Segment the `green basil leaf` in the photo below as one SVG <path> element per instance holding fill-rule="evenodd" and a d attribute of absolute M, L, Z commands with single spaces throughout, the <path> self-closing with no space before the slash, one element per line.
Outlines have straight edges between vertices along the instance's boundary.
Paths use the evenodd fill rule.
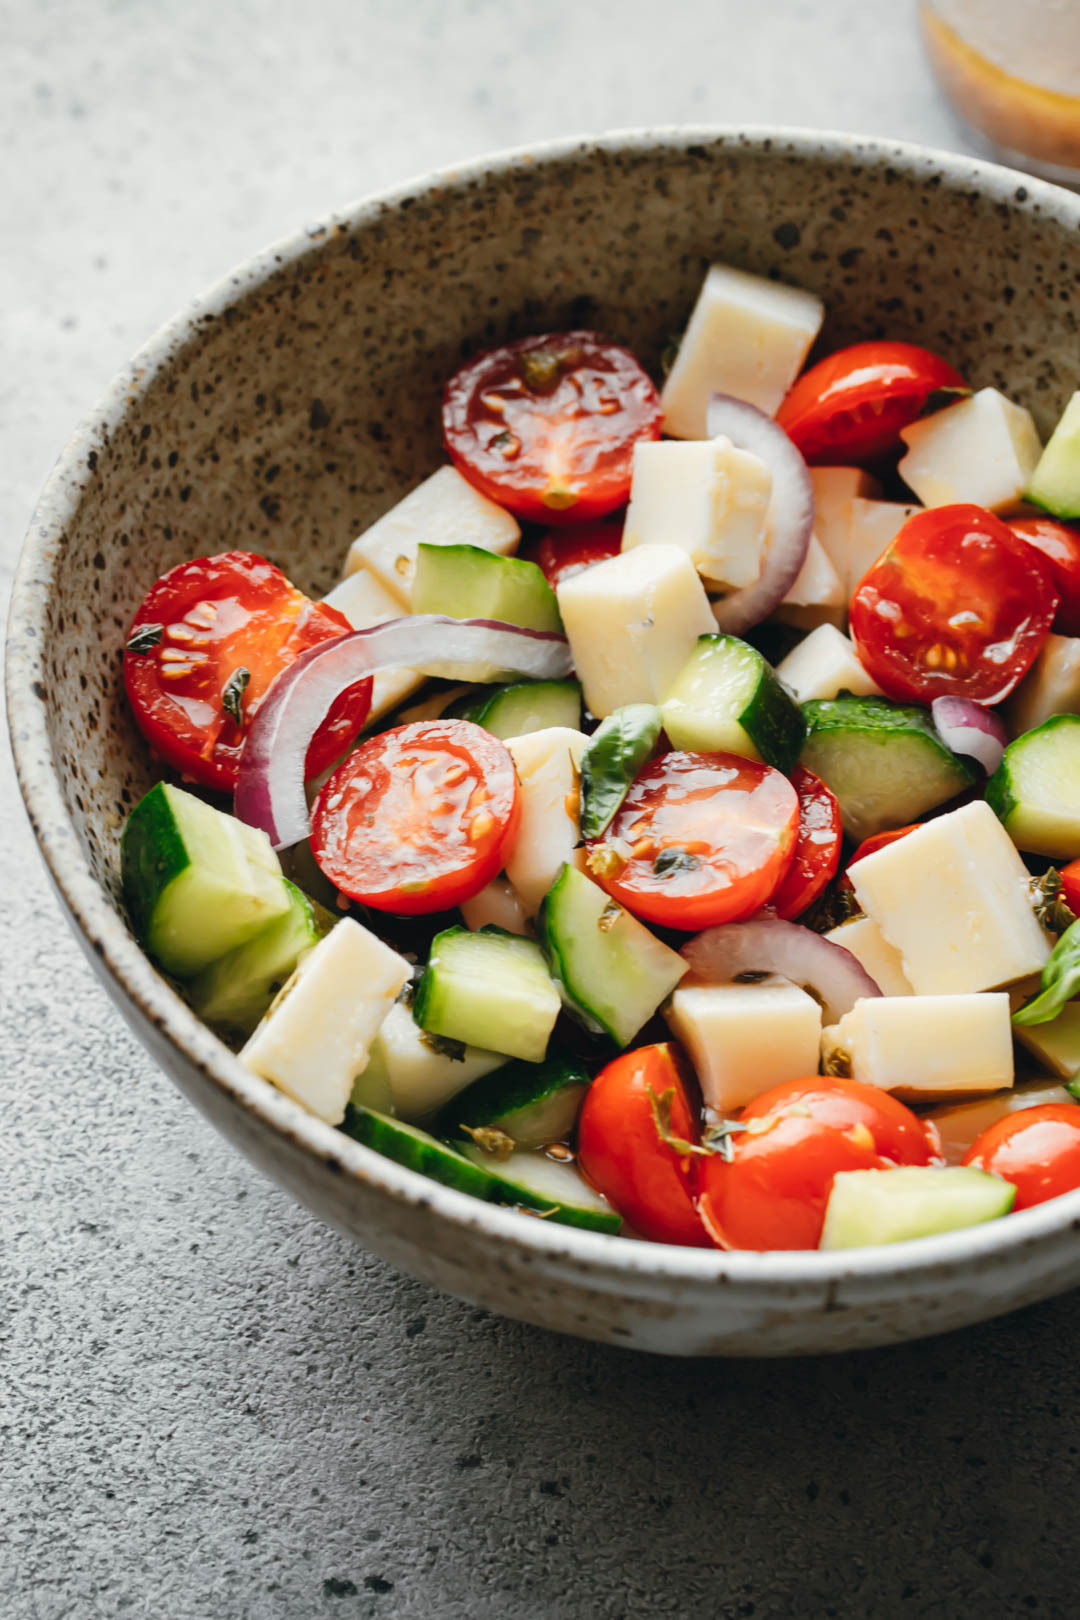
<path fill-rule="evenodd" d="M 600 837 L 616 814 L 634 778 L 651 754 L 661 730 L 662 718 L 659 708 L 645 704 L 632 704 L 616 710 L 602 722 L 587 744 L 581 759 L 581 832 L 585 839 Z"/>
<path fill-rule="evenodd" d="M 1080 921 L 1076 921 L 1062 934 L 1042 971 L 1040 993 L 1014 1013 L 1012 1021 L 1016 1026 L 1027 1027 L 1048 1022 L 1058 1015 L 1065 1005 L 1080 994 Z"/>

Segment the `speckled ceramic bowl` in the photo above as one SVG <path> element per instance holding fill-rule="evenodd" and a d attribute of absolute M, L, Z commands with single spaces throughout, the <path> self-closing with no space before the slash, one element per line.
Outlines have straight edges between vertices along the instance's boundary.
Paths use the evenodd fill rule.
<path fill-rule="evenodd" d="M 350 540 L 440 462 L 439 385 L 472 345 L 554 327 L 592 325 L 631 345 L 651 367 L 684 320 L 708 262 L 720 259 L 815 290 L 828 303 L 827 345 L 883 334 L 939 346 L 978 384 L 995 383 L 1030 406 L 1044 432 L 1079 381 L 1080 198 L 964 158 L 834 135 L 704 130 L 617 136 L 491 159 L 367 202 L 255 259 L 166 327 L 117 381 L 62 454 L 30 528 L 15 588 L 8 665 L 11 724 L 22 790 L 52 877 L 87 953 L 129 1023 L 186 1095 L 252 1160 L 326 1220 L 408 1272 L 494 1309 L 573 1334 L 679 1354 L 787 1354 L 875 1345 L 967 1324 L 1080 1283 L 1080 1193 L 973 1231 L 850 1255 L 713 1253 L 673 1249 L 551 1227 L 436 1186 L 378 1157 L 308 1115 L 244 1069 L 160 978 L 131 938 L 118 903 L 118 838 L 125 815 L 155 776 L 122 697 L 119 647 L 135 606 L 155 576 L 187 557 L 236 545 L 268 554 L 309 592 L 334 583 Z"/>

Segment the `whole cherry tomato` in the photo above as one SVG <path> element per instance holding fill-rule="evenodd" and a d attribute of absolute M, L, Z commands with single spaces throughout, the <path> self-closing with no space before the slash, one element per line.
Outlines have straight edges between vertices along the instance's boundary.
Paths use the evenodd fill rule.
<path fill-rule="evenodd" d="M 874 461 L 899 443 L 899 433 L 922 413 L 930 396 L 941 389 L 961 394 L 970 392 L 963 378 L 946 362 L 918 345 L 889 341 L 871 341 L 843 348 L 814 365 L 795 382 L 775 416 L 809 464 L 860 464 Z"/>
<path fill-rule="evenodd" d="M 1029 1207 L 1080 1187 L 1080 1109 L 1074 1105 L 1050 1103 L 1008 1114 L 977 1136 L 962 1162 L 997 1175 L 1017 1188 L 1014 1211 Z"/>
<path fill-rule="evenodd" d="M 520 809 L 518 782 L 512 758 L 499 740 L 470 721 L 444 719 L 399 726 L 368 739 L 345 760 L 322 787 L 312 809 L 311 847 L 319 867 L 342 894 L 371 907 L 404 915 L 423 914 L 455 906 L 477 894 L 502 868 L 504 851 L 518 824 Z"/>
<path fill-rule="evenodd" d="M 661 1139 L 656 1109 L 665 1107 L 670 1134 L 695 1144 L 699 1139 L 699 1108 L 695 1084 L 676 1048 L 666 1042 L 629 1051 L 609 1063 L 591 1083 L 578 1120 L 578 1166 L 595 1189 L 603 1193 L 639 1235 L 655 1241 L 699 1247 L 713 1247 L 688 1192 L 686 1161 Z"/>
<path fill-rule="evenodd" d="M 588 845 L 587 866 L 599 883 L 615 898 L 640 917 L 672 928 L 691 930 L 748 917 L 769 900 L 791 862 L 799 824 L 799 797 L 788 779 L 770 766 L 725 753 L 698 753 L 674 750 L 650 760 L 636 777 L 605 835 Z"/>
<path fill-rule="evenodd" d="M 956 695 L 992 705 L 1009 695 L 1037 656 L 1054 619 L 1059 597 L 1043 560 L 1000 519 L 977 505 L 952 505 L 922 511 L 911 517 L 857 586 L 850 605 L 850 627 L 860 661 L 888 695 L 901 701 L 928 702 L 938 695 Z"/>
<path fill-rule="evenodd" d="M 1047 516 L 1041 515 L 1010 520 L 1008 525 L 1013 532 L 1039 552 L 1060 595 L 1060 600 L 1052 627 L 1055 633 L 1067 636 L 1080 636 L 1080 531 L 1075 527 Z"/>
<path fill-rule="evenodd" d="M 449 380 L 444 393 L 443 420 L 445 444 L 458 470 L 487 496 L 524 519 L 540 522 L 579 522 L 604 516 L 625 504 L 629 496 L 633 447 L 639 440 L 659 438 L 662 416 L 658 393 L 632 354 L 588 332 L 576 331 L 526 338 L 474 357 Z"/>
<path fill-rule="evenodd" d="M 153 749 L 177 771 L 206 787 L 226 792 L 234 790 L 245 730 L 274 678 L 308 648 L 351 631 L 349 621 L 335 608 L 308 600 L 276 566 L 256 554 L 231 552 L 184 562 L 157 580 L 136 613 L 129 632 L 124 659 L 124 681 L 135 719 Z M 371 678 L 359 682 L 337 700 L 308 748 L 306 777 L 316 777 L 339 757 L 362 729 L 370 706 Z"/>
<path fill-rule="evenodd" d="M 843 836 L 840 807 L 834 794 L 820 779 L 804 767 L 798 765 L 789 779 L 799 798 L 799 822 L 796 842 L 791 864 L 769 902 L 777 916 L 788 921 L 797 918 L 816 901 L 836 872 L 840 856 Z"/>

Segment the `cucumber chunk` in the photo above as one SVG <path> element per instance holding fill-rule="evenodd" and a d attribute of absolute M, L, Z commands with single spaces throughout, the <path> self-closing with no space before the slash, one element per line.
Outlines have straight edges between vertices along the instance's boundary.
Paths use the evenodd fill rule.
<path fill-rule="evenodd" d="M 968 767 L 944 746 L 924 709 L 896 704 L 884 698 L 843 696 L 832 700 L 811 701 L 803 706 L 808 733 L 801 757 L 802 763 L 825 782 L 839 800 L 845 832 L 858 842 L 881 831 L 912 822 L 973 784 L 975 777 Z"/>
<path fill-rule="evenodd" d="M 282 879 L 288 900 L 288 910 L 249 941 L 212 963 L 189 987 L 188 998 L 196 1014 L 226 1038 L 241 1041 L 249 1036 L 306 951 L 310 950 L 339 920 L 287 880 Z"/>
<path fill-rule="evenodd" d="M 687 971 L 687 963 L 581 872 L 566 864 L 545 897 L 538 919 L 538 933 L 552 972 L 559 983 L 569 1011 L 592 1032 L 609 1035 L 621 1048 L 629 1043 Z"/>
<path fill-rule="evenodd" d="M 1070 519 L 1080 518 L 1080 390 L 1073 395 L 1043 452 L 1036 466 L 1027 491 L 1027 498 L 1059 518 Z"/>
<path fill-rule="evenodd" d="M 539 631 L 559 632 L 562 628 L 556 597 L 539 567 L 528 560 L 500 556 L 478 547 L 463 545 L 434 546 L 420 543 L 412 593 L 412 611 L 417 614 L 436 613 L 455 618 L 474 618 L 495 620 Z"/>
<path fill-rule="evenodd" d="M 514 1062 L 472 1083 L 444 1108 L 435 1126 L 439 1135 L 468 1142 L 470 1131 L 487 1127 L 500 1130 L 522 1148 L 540 1148 L 564 1138 L 572 1130 L 589 1084 L 589 1074 L 578 1061 L 565 1054 L 553 1054 L 540 1064 Z"/>
<path fill-rule="evenodd" d="M 1015 1187 L 998 1177 L 972 1167 L 955 1166 L 949 1167 L 907 1167 L 885 1170 L 863 1170 L 838 1173 L 834 1179 L 819 1247 L 823 1249 L 844 1249 L 905 1241 L 978 1224 L 1008 1214 L 1015 1200 Z"/>
<path fill-rule="evenodd" d="M 632 704 L 616 709 L 603 720 L 584 748 L 580 761 L 581 793 L 580 829 L 582 836 L 587 839 L 601 836 L 620 807 L 635 776 L 651 755 L 662 727 L 662 712 L 651 704 Z"/>
<path fill-rule="evenodd" d="M 1080 715 L 1056 715 L 1010 743 L 996 772 L 987 783 L 986 799 L 1020 850 L 1069 861 L 1080 855 Z"/>
<path fill-rule="evenodd" d="M 491 926 L 474 932 L 455 926 L 434 937 L 427 966 L 416 990 L 412 1014 L 423 1030 L 534 1063 L 543 1059 L 560 1007 L 560 996 L 545 966 L 543 954 L 536 942 Z"/>
<path fill-rule="evenodd" d="M 501 1183 L 513 1191 L 515 1203 L 542 1209 L 555 1223 L 614 1234 L 620 1230 L 622 1221 L 609 1202 L 586 1183 L 571 1161 L 561 1162 L 538 1152 L 515 1151 L 505 1160 L 496 1160 L 473 1142 L 462 1148 L 463 1155 L 475 1166 L 493 1166 Z"/>
<path fill-rule="evenodd" d="M 165 971 L 179 978 L 192 978 L 214 961 L 248 941 L 289 910 L 290 900 L 282 882 L 281 867 L 266 835 L 173 786 L 161 782 L 148 792 L 128 817 L 121 840 L 122 887 L 135 935 Z"/>
<path fill-rule="evenodd" d="M 508 1062 L 503 1054 L 463 1044 L 419 1028 L 408 1005 L 400 1000 L 390 1009 L 373 1042 L 367 1066 L 354 1081 L 351 1103 L 416 1120 L 434 1112 L 465 1088 Z"/>
<path fill-rule="evenodd" d="M 581 687 L 577 681 L 527 681 L 514 683 L 459 700 L 445 711 L 447 717 L 469 720 L 503 740 L 554 727 L 579 729 L 582 715 Z"/>
<path fill-rule="evenodd" d="M 349 1106 L 341 1128 L 354 1139 L 398 1163 L 448 1187 L 492 1203 L 546 1212 L 557 1223 L 588 1227 L 594 1230 L 617 1232 L 622 1222 L 612 1209 L 578 1179 L 574 1182 L 563 1180 L 556 1189 L 554 1180 L 532 1166 L 513 1163 L 514 1179 L 505 1176 L 489 1154 L 486 1165 L 472 1160 L 419 1128 L 364 1107 Z M 531 1160 L 534 1155 L 514 1154 L 512 1160 Z"/>
<path fill-rule="evenodd" d="M 664 729 L 675 748 L 704 752 L 726 752 L 767 763 L 788 775 L 797 763 L 806 733 L 806 723 L 799 708 L 759 650 L 732 635 L 702 635 L 662 706 Z"/>

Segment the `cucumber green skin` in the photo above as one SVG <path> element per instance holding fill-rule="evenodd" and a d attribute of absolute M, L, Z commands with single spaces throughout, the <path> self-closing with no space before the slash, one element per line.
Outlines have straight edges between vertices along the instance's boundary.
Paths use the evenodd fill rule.
<path fill-rule="evenodd" d="M 223 956 L 189 984 L 185 993 L 195 1013 L 227 1039 L 237 1042 L 247 1039 L 266 1012 L 275 996 L 295 969 L 301 954 L 314 946 L 332 928 L 337 919 L 288 880 L 283 878 L 291 909 L 248 942 Z"/>
<path fill-rule="evenodd" d="M 551 1206 L 529 1190 L 471 1162 L 455 1150 L 424 1131 L 369 1109 L 349 1104 L 341 1128 L 347 1135 L 384 1156 L 443 1185 L 493 1204 L 534 1209 L 547 1209 Z M 548 1218 L 555 1222 L 602 1232 L 618 1233 L 622 1220 L 616 1215 L 559 1205 Z"/>
<path fill-rule="evenodd" d="M 430 1032 L 536 1063 L 542 1060 L 560 1007 L 537 944 L 492 925 L 474 932 L 462 927 L 452 927 L 434 936 L 428 962 L 416 990 L 412 1008 L 415 1021 Z M 499 985 L 497 971 L 485 971 L 483 982 L 454 987 L 455 963 L 466 951 L 479 962 L 484 944 L 493 937 L 504 942 L 504 961 L 521 963 L 522 993 L 515 998 L 506 985 Z M 475 1003 L 485 1001 L 491 1003 L 481 1024 Z"/>
<path fill-rule="evenodd" d="M 539 1065 L 515 1061 L 472 1083 L 442 1109 L 435 1122 L 435 1133 L 446 1140 L 467 1139 L 468 1130 L 487 1126 L 502 1129 L 515 1140 L 514 1117 L 535 1110 L 542 1113 L 544 1103 L 558 1099 L 570 1089 L 578 1091 L 583 1099 L 590 1078 L 586 1069 L 568 1054 L 551 1054 Z M 537 1145 L 552 1140 L 561 1133 L 542 1133 Z"/>
<path fill-rule="evenodd" d="M 730 660 L 755 670 L 756 677 L 750 698 L 743 709 L 726 717 L 740 725 L 764 762 L 788 775 L 795 769 L 806 735 L 806 721 L 800 708 L 776 676 L 775 672 L 758 650 L 735 636 L 724 634 L 707 634 L 699 637 L 684 674 L 690 673 L 695 665 L 703 666 L 706 673 L 710 664 L 720 667 Z M 669 724 L 668 708 L 672 701 L 670 696 L 664 706 L 665 725 L 676 746 L 692 746 L 678 741 L 678 726 L 673 714 Z M 707 729 L 710 708 L 705 704 L 702 716 Z M 678 692 L 682 674 L 676 681 L 672 696 Z"/>
<path fill-rule="evenodd" d="M 562 624 L 555 595 L 538 566 L 524 559 L 503 557 L 475 546 L 433 546 L 420 543 L 412 591 L 412 613 L 441 613 L 453 618 L 476 618 L 498 620 L 538 631 L 561 632 Z"/>
<path fill-rule="evenodd" d="M 445 711 L 447 717 L 467 720 L 480 726 L 501 740 L 552 727 L 580 728 L 582 703 L 580 683 L 569 681 L 553 681 L 517 682 L 497 688 L 494 692 L 460 699 Z"/>
<path fill-rule="evenodd" d="M 986 784 L 985 794 L 987 802 L 1012 836 L 1018 832 L 1015 825 L 1017 811 L 1023 813 L 1022 790 L 1015 781 L 1015 773 L 1025 754 L 1033 744 L 1038 748 L 1054 733 L 1080 733 L 1080 716 L 1069 714 L 1052 715 L 1040 725 L 1018 737 L 1006 747 L 1001 763 Z M 1067 860 L 1074 858 L 1074 851 L 1053 852 L 1051 858 Z M 1018 834 L 1015 838 L 1020 848 L 1026 849 L 1030 844 Z"/>
<path fill-rule="evenodd" d="M 129 814 L 121 838 L 121 864 L 123 897 L 134 930 L 139 940 L 146 941 L 155 911 L 165 888 L 189 866 L 189 856 L 172 810 L 164 783 L 158 782 L 139 802 Z"/>

